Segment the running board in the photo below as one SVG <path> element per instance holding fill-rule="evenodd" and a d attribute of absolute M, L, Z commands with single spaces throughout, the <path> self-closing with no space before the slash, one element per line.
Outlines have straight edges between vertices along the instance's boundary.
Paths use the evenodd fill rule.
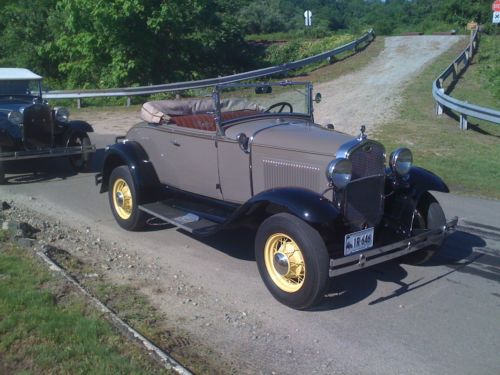
<path fill-rule="evenodd" d="M 139 205 L 139 209 L 151 215 L 171 224 L 188 232 L 199 235 L 208 235 L 220 228 L 220 224 L 201 217 L 195 214 L 175 208 L 163 202 L 155 202 L 142 205 Z"/>

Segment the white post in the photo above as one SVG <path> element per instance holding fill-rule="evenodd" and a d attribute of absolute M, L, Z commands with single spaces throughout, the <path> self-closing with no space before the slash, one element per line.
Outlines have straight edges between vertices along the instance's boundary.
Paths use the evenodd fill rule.
<path fill-rule="evenodd" d="M 463 114 L 460 114 L 460 129 L 463 130 L 468 130 L 468 123 L 467 116 Z"/>

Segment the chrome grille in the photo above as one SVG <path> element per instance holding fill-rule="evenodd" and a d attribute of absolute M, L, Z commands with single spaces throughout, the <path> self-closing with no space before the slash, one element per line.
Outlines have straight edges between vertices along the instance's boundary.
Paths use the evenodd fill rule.
<path fill-rule="evenodd" d="M 265 188 L 267 189 L 286 186 L 300 186 L 315 191 L 320 191 L 320 168 L 292 161 L 280 160 L 263 160 L 264 172 L 264 180 Z"/>
<path fill-rule="evenodd" d="M 345 190 L 344 197 L 345 201 L 343 206 L 344 208 L 344 214 L 350 224 L 357 229 L 361 229 L 365 227 L 374 227 L 379 223 L 382 217 L 384 208 L 383 205 L 384 184 L 385 180 L 384 175 L 376 175 L 357 179 L 348 184 Z"/>
<path fill-rule="evenodd" d="M 352 180 L 354 180 L 368 176 L 379 175 L 384 174 L 385 162 L 385 149 L 381 144 L 371 141 L 366 141 L 357 146 L 351 151 L 349 153 L 349 159 L 352 163 Z"/>
<path fill-rule="evenodd" d="M 385 182 L 385 150 L 383 146 L 377 142 L 369 140 L 363 140 L 349 148 L 346 153 L 352 164 L 352 179 L 346 188 L 344 194 L 344 214 L 349 223 L 356 229 L 361 229 L 365 227 L 373 227 L 377 225 L 382 218 L 384 209 L 384 201 L 383 197 Z"/>

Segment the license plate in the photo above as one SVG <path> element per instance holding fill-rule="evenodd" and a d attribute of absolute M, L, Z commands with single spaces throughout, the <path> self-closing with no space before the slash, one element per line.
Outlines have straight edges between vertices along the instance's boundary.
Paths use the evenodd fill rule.
<path fill-rule="evenodd" d="M 374 228 L 369 228 L 364 230 L 348 234 L 345 236 L 344 249 L 344 255 L 348 255 L 367 249 L 371 248 L 373 245 L 374 232 Z"/>

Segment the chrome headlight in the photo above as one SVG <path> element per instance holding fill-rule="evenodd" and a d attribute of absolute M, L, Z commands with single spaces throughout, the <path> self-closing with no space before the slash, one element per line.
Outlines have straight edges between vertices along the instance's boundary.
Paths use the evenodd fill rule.
<path fill-rule="evenodd" d="M 338 158 L 331 161 L 328 166 L 326 172 L 326 176 L 330 183 L 338 189 L 344 189 L 351 180 L 352 174 L 352 164 L 350 160 L 343 158 Z"/>
<path fill-rule="evenodd" d="M 400 176 L 404 176 L 408 174 L 412 166 L 413 160 L 412 152 L 407 148 L 399 148 L 391 153 L 390 158 L 390 166 L 392 171 Z"/>
<path fill-rule="evenodd" d="M 63 122 L 68 122 L 69 120 L 69 111 L 67 108 L 63 107 L 57 107 L 53 110 L 55 110 L 55 116 L 58 121 Z"/>
<path fill-rule="evenodd" d="M 10 111 L 8 114 L 8 121 L 18 126 L 23 124 L 23 114 L 17 111 Z"/>

